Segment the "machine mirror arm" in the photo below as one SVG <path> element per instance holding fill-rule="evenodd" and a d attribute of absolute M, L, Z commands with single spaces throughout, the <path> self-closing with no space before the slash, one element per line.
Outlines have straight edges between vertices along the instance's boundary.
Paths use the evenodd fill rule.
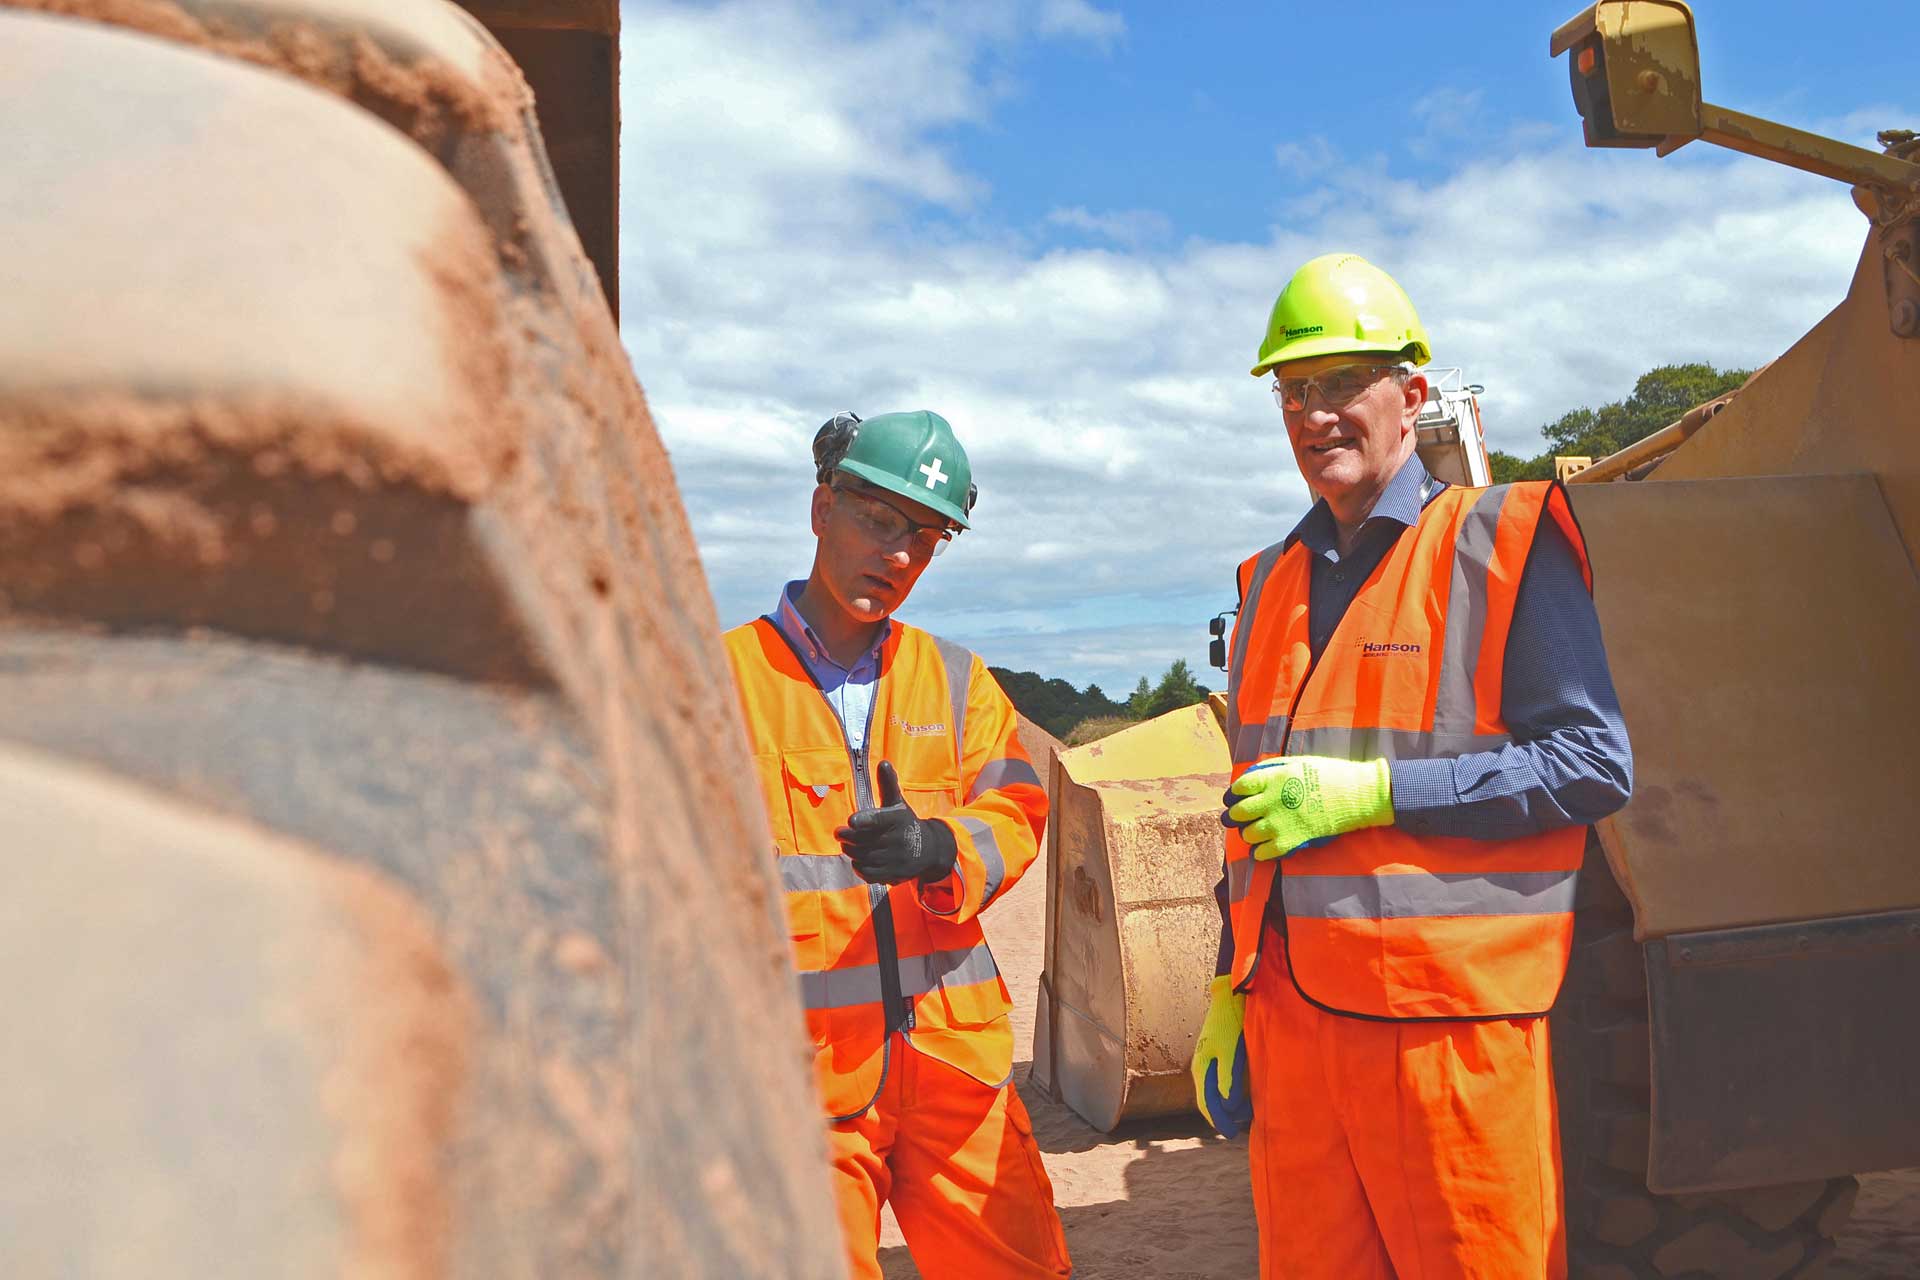
<path fill-rule="evenodd" d="M 1913 151 L 1913 141 L 1893 142 L 1887 155 L 1704 102 L 1699 104 L 1699 138 L 1753 156 L 1853 184 L 1853 201 L 1880 231 L 1886 268 L 1890 328 L 1897 337 L 1920 337 L 1920 166 L 1901 154 Z M 1693 139 L 1690 135 L 1668 135 L 1655 149 L 1664 157 Z M 1882 134 L 1883 141 L 1904 136 Z"/>
<path fill-rule="evenodd" d="M 1699 109 L 1702 126 L 1698 138 L 1736 151 L 1845 182 L 1879 188 L 1903 202 L 1920 196 L 1920 164 L 1866 149 L 1702 101 Z M 1694 138 L 1688 135 L 1670 135 L 1655 148 L 1658 155 L 1667 156 Z"/>
<path fill-rule="evenodd" d="M 1902 130 L 1880 134 L 1885 154 L 1705 102 L 1701 97 L 1699 53 L 1692 12 L 1685 0 L 1600 0 L 1556 29 L 1549 42 L 1550 56 L 1568 55 L 1573 94 L 1590 146 L 1651 148 L 1663 157 L 1696 139 L 1853 185 L 1853 200 L 1874 224 L 1884 264 L 1890 330 L 1900 338 L 1920 338 L 1920 162 L 1920 141 Z"/>

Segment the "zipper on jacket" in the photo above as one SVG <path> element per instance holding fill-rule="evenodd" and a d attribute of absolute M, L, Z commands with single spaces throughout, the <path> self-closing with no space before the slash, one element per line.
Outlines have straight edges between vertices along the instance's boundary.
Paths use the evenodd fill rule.
<path fill-rule="evenodd" d="M 874 931 L 883 1002 L 882 1070 L 873 1096 L 857 1110 L 831 1119 L 838 1122 L 854 1118 L 869 1110 L 886 1086 L 891 1064 L 891 1040 L 894 1029 L 911 1029 L 914 1024 L 911 1004 L 904 1001 L 899 984 L 898 946 L 887 885 L 869 886 L 870 920 Z M 774 617 L 762 614 L 762 619 L 792 654 L 840 729 L 852 770 L 856 809 L 869 805 L 874 795 L 862 762 L 868 751 L 854 751 L 844 722 L 798 650 Z M 864 742 L 871 746 L 873 718 L 877 708 L 880 679 L 886 674 L 883 668 L 874 683 L 874 695 L 869 704 Z"/>

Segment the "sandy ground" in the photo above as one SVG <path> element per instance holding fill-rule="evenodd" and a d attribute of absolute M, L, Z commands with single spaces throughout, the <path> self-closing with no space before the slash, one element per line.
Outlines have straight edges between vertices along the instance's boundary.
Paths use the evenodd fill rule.
<path fill-rule="evenodd" d="M 1044 948 L 1045 854 L 1016 887 L 984 916 L 985 930 L 1014 998 L 1015 1080 L 1032 1115 L 1079 1280 L 1244 1280 L 1257 1274 L 1257 1255 L 1244 1142 L 1229 1143 L 1213 1135 L 1198 1116 L 1132 1124 L 1110 1135 L 1098 1132 L 1027 1083 L 1036 995 Z M 1864 1176 L 1855 1215 L 1826 1274 L 1829 1280 L 1911 1280 L 1920 1277 L 1920 1169 Z M 896 1280 L 919 1276 L 891 1214 L 884 1218 L 881 1255 L 885 1277 Z"/>

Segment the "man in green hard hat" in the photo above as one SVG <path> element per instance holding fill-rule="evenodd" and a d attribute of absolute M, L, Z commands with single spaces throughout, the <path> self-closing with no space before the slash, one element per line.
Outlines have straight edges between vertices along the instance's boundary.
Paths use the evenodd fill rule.
<path fill-rule="evenodd" d="M 1562 487 L 1549 481 L 1463 489 L 1435 480 L 1415 452 L 1429 340 L 1410 299 L 1388 274 L 1354 254 L 1329 254 L 1302 265 L 1277 298 L 1252 374 L 1272 377 L 1289 449 L 1316 502 L 1286 537 L 1242 563 L 1229 672 L 1223 947 L 1192 1064 L 1198 1104 L 1224 1134 L 1248 1129 L 1263 1276 L 1352 1280 L 1564 1277 L 1567 1265 L 1547 1014 L 1565 974 L 1587 827 L 1626 803 L 1633 765 L 1595 614 L 1585 544 Z"/>
<path fill-rule="evenodd" d="M 1036 857 L 1048 807 L 1042 783 L 1016 735 L 1015 710 L 977 655 L 892 619 L 934 557 L 971 522 L 975 493 L 969 459 L 943 417 L 923 410 L 868 418 L 839 414 L 815 435 L 811 527 L 817 543 L 809 577 L 787 584 L 772 612 L 726 634 L 767 812 L 828 1132 L 832 1183 L 854 1277 L 877 1280 L 880 1205 L 890 1202 L 923 1277 L 1066 1276 L 1069 1257 L 1029 1119 L 1011 1084 L 1010 1000 L 980 927 L 979 914 L 1008 891 Z"/>

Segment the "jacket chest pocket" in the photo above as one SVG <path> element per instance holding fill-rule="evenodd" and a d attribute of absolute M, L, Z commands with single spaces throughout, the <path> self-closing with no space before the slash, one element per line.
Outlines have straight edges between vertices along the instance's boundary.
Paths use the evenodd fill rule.
<path fill-rule="evenodd" d="M 892 760 L 901 783 L 903 798 L 919 818 L 943 816 L 959 804 L 959 775 L 951 737 L 938 737 L 895 743 Z"/>
<path fill-rule="evenodd" d="M 796 961 L 801 969 L 812 971 L 827 967 L 824 908 L 827 895 L 849 895 L 849 890 L 864 890 L 864 883 L 855 883 L 834 834 L 854 809 L 852 765 L 844 749 L 791 749 L 780 754 L 782 812 L 769 816 L 786 826 L 787 842 L 782 851 L 782 886 Z"/>
<path fill-rule="evenodd" d="M 937 780 L 902 778 L 902 797 L 918 817 L 925 818 L 943 816 L 957 807 L 955 796 L 957 789 L 957 780 L 950 774 Z"/>
<path fill-rule="evenodd" d="M 808 854 L 838 853 L 838 844 L 833 834 L 855 809 L 852 766 L 846 751 L 836 748 L 793 749 L 781 753 L 781 763 L 788 818 L 793 838 L 793 851 Z"/>

